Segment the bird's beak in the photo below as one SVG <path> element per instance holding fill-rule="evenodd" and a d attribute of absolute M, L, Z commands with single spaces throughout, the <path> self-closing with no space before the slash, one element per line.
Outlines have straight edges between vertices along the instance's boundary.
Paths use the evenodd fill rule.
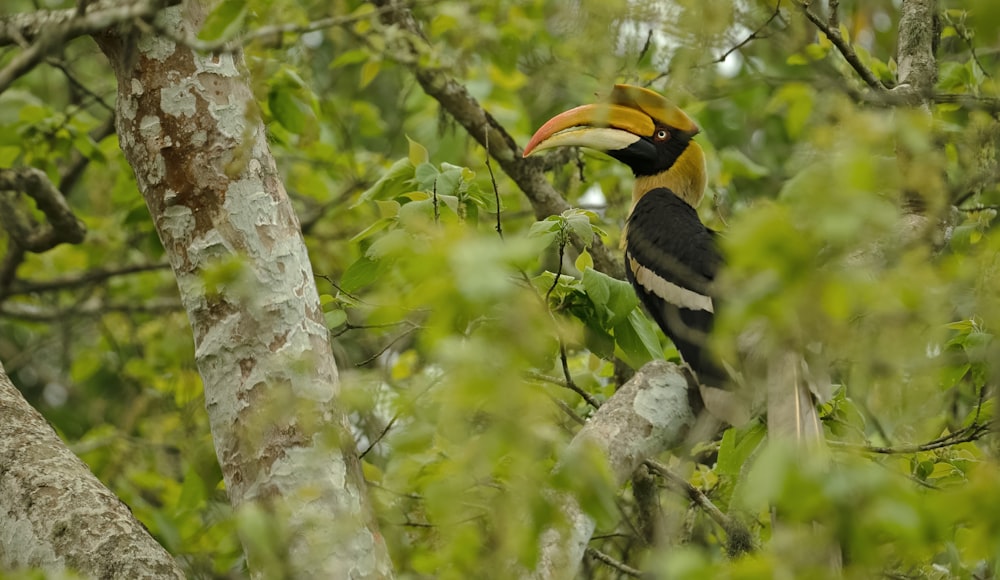
<path fill-rule="evenodd" d="M 693 134 L 698 132 L 698 127 L 684 112 L 660 95 L 647 89 L 626 85 L 615 85 L 607 103 L 580 106 L 555 116 L 543 125 L 533 136 L 524 150 L 525 157 L 542 150 L 564 146 L 581 146 L 603 151 L 613 151 L 627 148 L 645 137 L 651 137 L 658 124 Z"/>
<path fill-rule="evenodd" d="M 653 120 L 646 114 L 641 111 L 625 106 L 610 104 L 592 104 L 578 107 L 562 113 L 547 121 L 533 136 L 524 150 L 525 157 L 542 150 L 565 146 L 581 146 L 603 151 L 610 151 L 624 149 L 638 141 L 643 136 L 652 135 L 655 127 Z"/>

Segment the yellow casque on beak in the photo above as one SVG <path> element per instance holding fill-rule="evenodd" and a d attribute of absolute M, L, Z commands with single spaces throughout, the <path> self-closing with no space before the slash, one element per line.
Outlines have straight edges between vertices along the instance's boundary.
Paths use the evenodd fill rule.
<path fill-rule="evenodd" d="M 534 135 L 525 148 L 524 157 L 541 150 L 564 146 L 582 146 L 604 151 L 622 149 L 635 142 L 642 136 L 652 135 L 656 125 L 649 115 L 635 108 L 614 104 L 593 104 L 580 106 L 555 116 L 543 125 Z"/>
<path fill-rule="evenodd" d="M 611 151 L 625 148 L 644 137 L 652 137 L 657 124 L 692 135 L 699 132 L 699 128 L 690 117 L 668 100 L 652 90 L 623 84 L 614 85 L 607 103 L 580 106 L 553 117 L 536 132 L 524 149 L 525 157 L 542 150 L 563 146 L 581 146 L 603 151 Z"/>
<path fill-rule="evenodd" d="M 662 125 L 691 134 L 697 134 L 700 130 L 696 123 L 685 113 L 670 101 L 661 95 L 651 90 L 630 85 L 618 84 L 613 87 L 609 102 L 642 111 Z"/>

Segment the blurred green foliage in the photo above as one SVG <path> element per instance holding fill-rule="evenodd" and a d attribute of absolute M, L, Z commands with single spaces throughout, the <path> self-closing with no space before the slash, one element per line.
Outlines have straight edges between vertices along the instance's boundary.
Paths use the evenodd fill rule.
<path fill-rule="evenodd" d="M 616 81 L 647 85 L 674 98 L 698 121 L 709 160 L 709 193 L 699 213 L 722 237 L 727 260 L 716 348 L 737 367 L 740 335 L 753 328 L 761 348 L 819 352 L 830 365 L 837 392 L 822 410 L 831 452 L 806 459 L 766 441 L 761 421 L 727 430 L 718 441 L 662 459 L 723 510 L 749 527 L 760 550 L 734 561 L 725 556 L 725 532 L 683 494 L 660 489 L 657 507 L 636 503 L 631 487 L 615 490 L 604 466 L 587 453 L 565 459 L 562 451 L 592 407 L 563 385 L 567 378 L 600 402 L 611 396 L 632 367 L 678 353 L 643 315 L 628 285 L 594 270 L 590 255 L 567 244 L 571 233 L 616 247 L 631 194 L 631 179 L 624 167 L 592 152 L 552 172 L 553 182 L 574 206 L 596 184 L 607 204 L 540 220 L 512 182 L 485 162 L 486 154 L 418 85 L 390 48 L 398 29 L 381 25 L 372 6 L 355 1 L 225 0 L 212 12 L 199 38 L 219 42 L 270 24 L 342 17 L 339 24 L 313 32 L 262 35 L 245 46 L 252 83 L 287 190 L 299 210 L 340 367 L 344 393 L 381 527 L 401 578 L 500 577 L 512 560 L 531 567 L 541 531 L 563 523 L 552 493 L 572 491 L 600 526 L 592 546 L 623 562 L 673 578 L 827 577 L 832 547 L 844 547 L 843 572 L 847 577 L 967 578 L 993 575 L 1000 547 L 1000 475 L 992 439 L 875 454 L 871 446 L 914 446 L 992 422 L 996 380 L 1000 237 L 993 228 L 1000 196 L 996 180 L 998 16 L 990 0 L 941 2 L 938 92 L 953 96 L 923 112 L 857 102 L 865 86 L 829 43 L 786 1 L 776 18 L 774 2 L 547 2 L 539 0 L 412 3 L 431 45 L 418 59 L 460 81 L 520 144 L 552 114 L 589 101 Z M 231 513 L 213 451 L 189 330 L 170 272 L 163 268 L 55 290 L 7 295 L 0 321 L 0 357 L 16 384 L 195 579 L 246 576 L 238 535 L 250 546 L 265 546 L 270 523 L 258 512 Z M 114 99 L 114 79 L 93 43 L 81 39 L 52 56 L 74 74 L 43 64 L 0 96 L 0 167 L 37 166 L 56 180 L 74 155 L 89 159 L 89 168 L 66 196 L 90 231 L 85 243 L 26 257 L 13 286 L 163 260 L 163 252 L 113 135 L 95 137 Z M 880 80 L 894 81 L 897 3 L 886 0 L 840 2 L 842 32 Z M 620 577 L 605 565 L 588 559 L 583 577 Z M 658 523 L 652 542 L 637 530 L 643 509 Z M 283 554 L 275 553 L 260 569 L 280 575 Z M 2 10 L 33 10 L 32 3 L 14 0 Z M 207 276 L 222 285 L 233 272 L 223 269 Z M 914 206 L 924 207 L 924 223 L 905 213 Z M 49 316 L 14 315 L 28 306 Z M 772 530 L 771 507 L 781 518 Z"/>

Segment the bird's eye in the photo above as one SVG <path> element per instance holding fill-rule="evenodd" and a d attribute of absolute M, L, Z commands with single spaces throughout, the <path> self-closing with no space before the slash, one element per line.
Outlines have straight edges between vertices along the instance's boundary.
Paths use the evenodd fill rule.
<path fill-rule="evenodd" d="M 666 141 L 670 136 L 669 132 L 665 129 L 661 128 L 656 131 L 654 135 L 654 139 L 659 142 Z"/>

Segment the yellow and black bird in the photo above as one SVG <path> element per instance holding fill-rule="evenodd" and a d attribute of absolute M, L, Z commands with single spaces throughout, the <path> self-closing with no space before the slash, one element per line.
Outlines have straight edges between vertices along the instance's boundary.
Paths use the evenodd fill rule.
<path fill-rule="evenodd" d="M 700 130 L 690 117 L 659 94 L 647 89 L 626 85 L 615 85 L 607 103 L 584 105 L 558 115 L 547 122 L 537 131 L 525 148 L 524 155 L 559 146 L 581 146 L 602 151 L 629 166 L 635 175 L 632 205 L 623 237 L 626 273 L 646 309 L 679 350 L 684 360 L 694 371 L 702 384 L 720 388 L 725 382 L 725 375 L 707 350 L 706 339 L 712 327 L 714 315 L 712 284 L 722 262 L 713 232 L 702 224 L 695 209 L 703 197 L 706 181 L 705 157 L 702 148 L 692 139 Z"/>
<path fill-rule="evenodd" d="M 713 283 L 722 264 L 715 234 L 700 221 L 696 209 L 704 194 L 706 183 L 705 154 L 693 137 L 700 132 L 695 122 L 679 108 L 654 91 L 629 85 L 616 85 L 605 102 L 580 106 L 553 117 L 536 132 L 525 148 L 524 156 L 546 149 L 565 146 L 580 146 L 601 151 L 629 166 L 635 175 L 632 204 L 623 236 L 626 275 L 648 311 L 698 377 L 704 402 L 715 416 L 733 424 L 746 419 L 748 409 L 739 399 L 715 390 L 728 388 L 729 379 L 708 348 L 707 337 L 713 326 L 715 307 Z M 781 429 L 803 439 L 821 432 L 811 394 L 797 385 L 790 385 L 794 391 L 794 397 L 775 396 L 773 402 L 782 407 L 781 413 L 769 413 L 769 423 L 778 419 Z M 795 363 L 789 363 L 795 376 Z"/>

